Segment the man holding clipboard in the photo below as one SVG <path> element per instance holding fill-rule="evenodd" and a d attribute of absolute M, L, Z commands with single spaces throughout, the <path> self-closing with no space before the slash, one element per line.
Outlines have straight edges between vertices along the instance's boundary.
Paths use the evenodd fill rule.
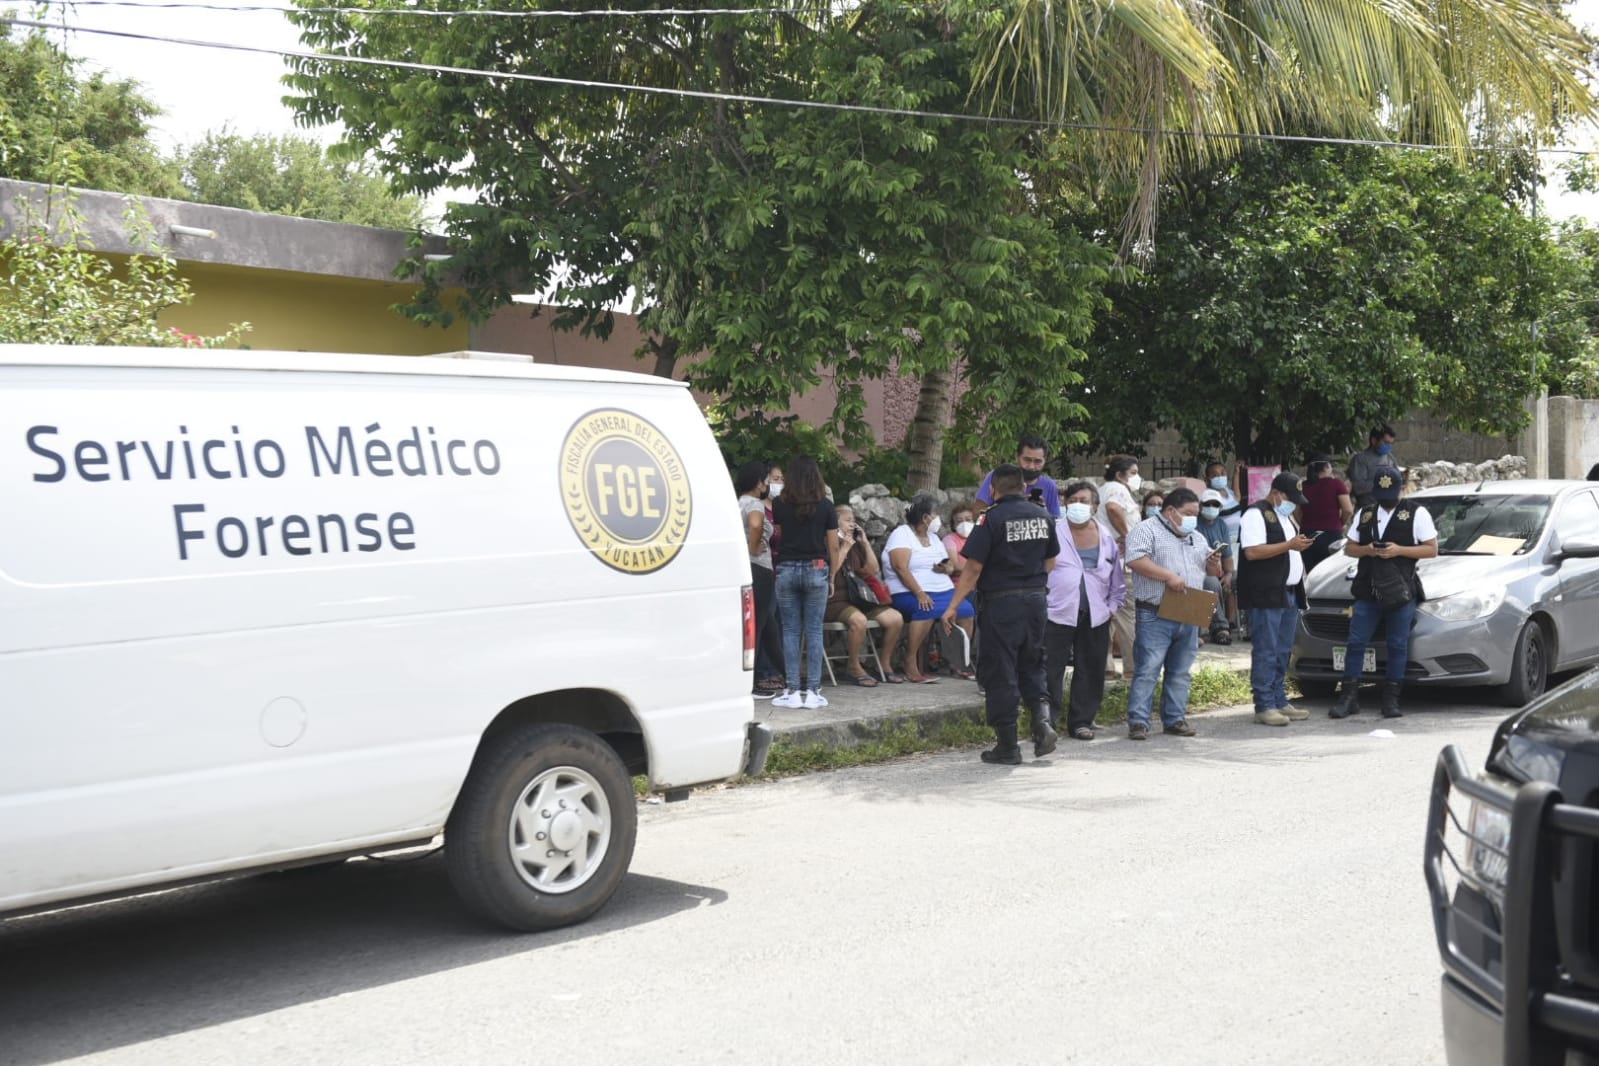
<path fill-rule="evenodd" d="M 1177 487 L 1166 496 L 1160 515 L 1138 524 L 1127 536 L 1127 559 L 1133 574 L 1132 594 L 1136 604 L 1135 677 L 1128 698 L 1129 739 L 1146 740 L 1153 712 L 1154 689 L 1163 682 L 1163 696 L 1160 711 L 1164 733 L 1185 737 L 1196 735 L 1186 720 L 1186 707 L 1191 686 L 1191 672 L 1198 648 L 1199 626 L 1210 622 L 1217 598 L 1203 588 L 1205 576 L 1219 577 L 1222 571 L 1221 549 L 1212 550 L 1204 537 L 1196 532 L 1200 502 L 1193 490 Z"/>

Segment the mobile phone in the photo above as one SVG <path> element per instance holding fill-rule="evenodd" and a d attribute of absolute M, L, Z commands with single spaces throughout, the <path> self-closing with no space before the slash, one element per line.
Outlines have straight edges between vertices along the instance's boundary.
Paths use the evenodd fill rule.
<path fill-rule="evenodd" d="M 1042 502 L 1044 494 L 1042 488 L 1035 487 L 1029 491 L 1028 496 L 1029 501 L 1034 502 Z"/>
<path fill-rule="evenodd" d="M 1378 540 L 1374 540 L 1370 546 L 1374 549 L 1381 549 L 1389 547 L 1389 542 Z"/>

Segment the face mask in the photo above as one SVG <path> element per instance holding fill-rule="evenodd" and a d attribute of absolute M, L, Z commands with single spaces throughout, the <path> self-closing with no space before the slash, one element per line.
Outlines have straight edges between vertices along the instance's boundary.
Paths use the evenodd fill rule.
<path fill-rule="evenodd" d="M 1188 515 L 1181 518 L 1179 525 L 1180 530 L 1185 534 L 1193 533 L 1197 527 L 1198 521 L 1197 516 Z"/>
<path fill-rule="evenodd" d="M 1221 491 L 1225 491 L 1228 486 L 1228 481 L 1227 476 L 1223 475 L 1215 477 L 1210 480 L 1210 484 L 1211 488 Z"/>
<path fill-rule="evenodd" d="M 1214 521 L 1220 516 L 1220 508 L 1216 507 L 1205 507 L 1201 509 L 1201 515 L 1208 521 Z"/>
<path fill-rule="evenodd" d="M 1292 501 L 1285 501 L 1276 505 L 1275 510 L 1281 516 L 1287 518 L 1291 517 L 1296 509 L 1296 505 Z"/>
<path fill-rule="evenodd" d="M 1126 484 L 1130 491 L 1135 493 L 1139 491 L 1143 483 L 1140 475 L 1133 474 L 1128 477 Z"/>
<path fill-rule="evenodd" d="M 1092 506 L 1086 503 L 1076 502 L 1067 505 L 1065 509 L 1065 516 L 1070 523 L 1078 525 L 1086 524 L 1092 516 Z"/>
<path fill-rule="evenodd" d="M 769 497 L 775 499 L 781 495 L 784 485 L 782 482 L 769 484 Z"/>
<path fill-rule="evenodd" d="M 1042 470 L 1030 470 L 1024 470 L 1024 478 L 1026 482 L 1030 484 L 1037 481 L 1042 474 Z"/>
<path fill-rule="evenodd" d="M 955 528 L 958 535 L 962 537 L 969 537 L 974 528 L 974 523 L 968 520 L 957 523 Z"/>
<path fill-rule="evenodd" d="M 1384 456 L 1389 455 L 1392 450 L 1392 444 L 1384 442 L 1377 445 L 1377 454 Z"/>
<path fill-rule="evenodd" d="M 941 520 L 939 516 L 934 515 L 929 524 L 928 530 L 929 534 L 937 534 L 941 527 Z"/>
<path fill-rule="evenodd" d="M 1149 518 L 1155 518 L 1161 513 L 1161 507 L 1157 505 L 1150 505 L 1145 507 L 1145 516 Z"/>

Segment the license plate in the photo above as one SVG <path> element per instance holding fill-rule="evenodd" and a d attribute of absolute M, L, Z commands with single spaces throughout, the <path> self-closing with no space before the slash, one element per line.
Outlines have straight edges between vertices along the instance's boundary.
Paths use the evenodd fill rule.
<path fill-rule="evenodd" d="M 1362 672 L 1369 674 L 1375 673 L 1377 669 L 1376 656 L 1376 649 L 1369 647 L 1364 650 L 1362 665 Z M 1333 671 L 1341 674 L 1345 666 L 1347 649 L 1341 645 L 1332 649 Z"/>

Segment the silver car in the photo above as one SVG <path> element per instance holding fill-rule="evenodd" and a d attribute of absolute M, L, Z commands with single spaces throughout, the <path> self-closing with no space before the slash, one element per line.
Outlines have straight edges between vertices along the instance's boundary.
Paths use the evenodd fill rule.
<path fill-rule="evenodd" d="M 1408 683 L 1497 686 L 1504 702 L 1519 707 L 1544 692 L 1549 675 L 1599 661 L 1599 482 L 1510 480 L 1441 487 L 1406 496 L 1401 503 L 1425 506 L 1439 530 L 1439 555 L 1418 565 L 1424 596 L 1413 623 L 1406 676 Z M 1342 545 L 1307 578 L 1308 609 L 1302 614 L 1289 670 L 1307 696 L 1330 693 L 1343 673 L 1352 610 L 1355 561 L 1341 554 Z M 1384 628 L 1380 625 L 1360 664 L 1365 677 L 1383 677 L 1386 655 Z"/>

